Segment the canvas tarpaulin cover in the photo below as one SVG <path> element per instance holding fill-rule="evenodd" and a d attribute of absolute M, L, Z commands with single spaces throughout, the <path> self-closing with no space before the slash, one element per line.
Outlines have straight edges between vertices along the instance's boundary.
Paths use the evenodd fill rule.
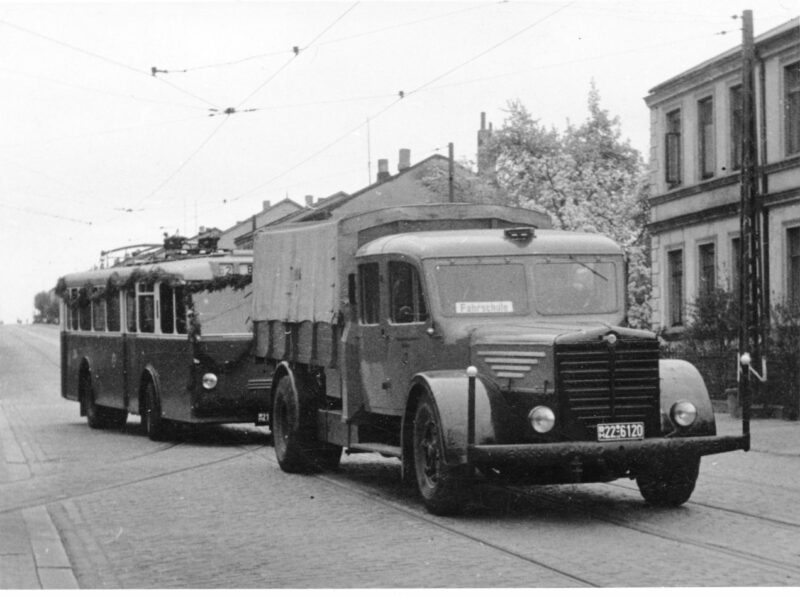
<path fill-rule="evenodd" d="M 308 321 L 330 323 L 334 321 L 339 310 L 337 247 L 337 220 L 323 223 L 269 230 L 257 235 L 254 244 L 254 266 L 253 273 L 254 295 L 254 321 L 278 320 L 296 323 Z"/>

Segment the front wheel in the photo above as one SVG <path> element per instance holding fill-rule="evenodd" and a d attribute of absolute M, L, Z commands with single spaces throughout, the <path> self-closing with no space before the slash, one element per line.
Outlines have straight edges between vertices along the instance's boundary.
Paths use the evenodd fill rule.
<path fill-rule="evenodd" d="M 147 380 L 144 390 L 144 408 L 142 412 L 142 423 L 145 429 L 147 436 L 153 441 L 165 441 L 168 437 L 168 422 L 163 419 L 160 401 L 158 393 L 152 380 Z"/>
<path fill-rule="evenodd" d="M 420 495 L 427 509 L 437 515 L 451 515 L 459 513 L 463 509 L 465 498 L 466 481 L 463 469 L 446 463 L 441 429 L 437 413 L 431 397 L 427 394 L 421 398 L 417 406 L 414 418 L 413 441 L 414 470 Z"/>
<path fill-rule="evenodd" d="M 641 494 L 647 503 L 660 507 L 677 507 L 688 501 L 695 487 L 699 473 L 700 457 L 695 457 L 684 461 L 669 461 L 658 464 L 651 469 L 646 470 L 637 474 L 636 481 Z"/>

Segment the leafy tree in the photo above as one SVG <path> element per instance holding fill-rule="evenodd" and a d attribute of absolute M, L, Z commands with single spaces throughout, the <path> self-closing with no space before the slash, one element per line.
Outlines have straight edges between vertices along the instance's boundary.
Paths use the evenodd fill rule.
<path fill-rule="evenodd" d="M 601 106 L 599 92 L 592 82 L 588 99 L 589 118 L 579 126 L 569 124 L 563 132 L 542 126 L 519 100 L 508 103 L 508 115 L 503 125 L 491 138 L 488 149 L 495 165 L 491 180 L 499 189 L 497 195 L 510 204 L 524 207 L 534 205 L 544 208 L 551 216 L 555 228 L 600 233 L 611 237 L 623 247 L 629 259 L 629 324 L 638 327 L 650 327 L 650 260 L 649 238 L 646 228 L 648 216 L 646 170 L 639 152 L 621 138 L 619 118 L 610 116 Z"/>
<path fill-rule="evenodd" d="M 38 311 L 34 316 L 34 323 L 45 323 L 54 324 L 59 322 L 59 304 L 54 292 L 50 291 L 43 291 L 36 294 L 34 298 L 34 308 Z"/>

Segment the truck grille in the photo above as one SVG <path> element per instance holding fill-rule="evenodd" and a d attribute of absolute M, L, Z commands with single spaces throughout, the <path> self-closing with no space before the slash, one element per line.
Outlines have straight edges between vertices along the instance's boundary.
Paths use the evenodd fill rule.
<path fill-rule="evenodd" d="M 660 429 L 659 366 L 659 350 L 656 340 L 630 340 L 620 337 L 613 347 L 603 340 L 570 344 L 559 344 L 555 346 L 557 378 L 562 398 L 567 407 L 572 419 L 583 423 L 593 436 L 598 423 L 640 421 L 645 423 L 646 436 L 658 435 Z"/>

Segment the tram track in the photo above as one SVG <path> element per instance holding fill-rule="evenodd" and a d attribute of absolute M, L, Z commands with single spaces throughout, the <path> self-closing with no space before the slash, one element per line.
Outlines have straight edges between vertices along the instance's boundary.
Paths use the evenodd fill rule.
<path fill-rule="evenodd" d="M 579 501 L 571 500 L 570 507 L 578 509 L 581 513 L 599 521 L 664 540 L 705 550 L 712 551 L 728 556 L 732 556 L 745 561 L 762 565 L 796 574 L 800 573 L 800 564 L 796 565 L 789 564 L 778 560 L 742 550 L 691 538 L 687 536 L 665 531 L 657 528 L 650 524 L 634 522 L 612 514 L 598 511 Z M 558 500 L 547 495 L 537 495 L 533 498 L 522 490 L 514 487 L 500 487 L 507 492 L 530 502 L 545 501 L 553 505 L 561 505 Z M 692 501 L 694 505 L 756 519 L 761 520 L 760 516 L 755 516 L 742 512 L 723 508 L 719 508 Z M 794 523 L 782 523 L 788 527 L 798 527 Z M 618 486 L 616 488 L 626 489 Z"/>
<path fill-rule="evenodd" d="M 796 576 L 800 573 L 800 564 L 794 564 L 740 549 L 694 538 L 665 530 L 648 523 L 635 522 L 609 512 L 601 512 L 580 500 L 570 499 L 568 506 L 573 511 L 577 510 L 580 514 L 612 526 L 676 544 L 718 554 L 741 562 L 745 565 L 757 565 L 767 570 L 787 573 Z M 599 587 L 603 586 L 592 580 L 489 540 L 477 534 L 454 527 L 452 523 L 432 516 L 428 513 L 400 503 L 378 491 L 358 486 L 356 480 L 350 480 L 343 474 L 334 475 L 320 474 L 316 478 L 338 488 L 380 504 L 414 519 L 448 532 L 554 573 L 575 582 L 581 587 Z M 523 502 L 531 509 L 539 509 L 543 502 L 554 508 L 564 509 L 565 502 L 549 495 L 538 493 L 532 495 L 521 488 L 486 482 L 477 484 L 478 489 L 485 488 L 491 491 L 497 491 L 516 504 Z M 738 510 L 692 501 L 691 504 L 702 508 L 794 529 L 800 525 Z M 277 466 L 277 460 L 272 452 L 264 452 L 257 455 Z M 607 485 L 626 491 L 634 490 L 616 485 Z M 498 513 L 494 509 L 490 504 L 488 515 Z M 489 494 L 486 500 L 493 500 Z M 494 502 L 502 500 L 495 497 Z"/>
<path fill-rule="evenodd" d="M 50 498 L 46 495 L 8 506 L 0 505 L 0 515 L 20 511 L 36 506 L 48 506 L 83 498 L 144 483 L 226 463 L 258 451 L 266 446 L 260 445 L 255 447 L 233 446 L 237 453 L 187 466 L 181 466 L 155 473 L 145 474 L 129 480 L 117 482 L 110 482 L 84 489 L 65 490 L 62 482 L 58 488 L 59 496 Z M 123 460 L 111 462 L 93 470 L 93 476 L 103 476 L 107 470 L 119 473 L 120 465 L 160 454 L 184 443 L 174 443 L 163 448 Z M 57 480 L 60 475 L 37 476 L 15 483 L 14 488 L 18 491 L 28 485 Z M 77 478 L 71 473 L 72 484 L 85 486 L 87 482 L 92 482 L 93 478 Z"/>

